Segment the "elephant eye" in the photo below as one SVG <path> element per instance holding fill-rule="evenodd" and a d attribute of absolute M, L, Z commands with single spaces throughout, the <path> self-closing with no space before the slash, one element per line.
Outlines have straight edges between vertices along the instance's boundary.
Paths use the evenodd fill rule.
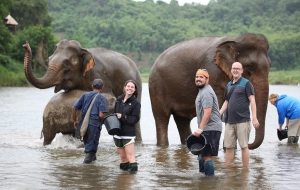
<path fill-rule="evenodd" d="M 66 59 L 63 63 L 63 69 L 65 70 L 69 70 L 71 67 L 71 63 L 67 60 Z"/>

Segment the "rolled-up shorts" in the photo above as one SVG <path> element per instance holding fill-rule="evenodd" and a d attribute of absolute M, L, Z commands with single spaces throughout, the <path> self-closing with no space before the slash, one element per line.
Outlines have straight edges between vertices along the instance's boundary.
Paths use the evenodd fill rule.
<path fill-rule="evenodd" d="M 114 143 L 117 148 L 123 148 L 128 145 L 134 143 L 135 143 L 135 137 L 125 137 L 114 135 L 113 140 L 114 138 Z"/>
<path fill-rule="evenodd" d="M 236 144 L 237 139 L 241 148 L 245 148 L 248 147 L 249 138 L 251 130 L 251 125 L 250 121 L 246 121 L 248 122 L 232 124 L 226 123 L 225 127 L 224 142 L 224 147 L 227 148 L 234 148 Z"/>
<path fill-rule="evenodd" d="M 205 136 L 207 143 L 203 150 L 201 151 L 201 155 L 202 157 L 209 156 L 218 156 L 219 144 L 221 135 L 221 131 L 204 131 L 203 130 L 202 135 Z"/>

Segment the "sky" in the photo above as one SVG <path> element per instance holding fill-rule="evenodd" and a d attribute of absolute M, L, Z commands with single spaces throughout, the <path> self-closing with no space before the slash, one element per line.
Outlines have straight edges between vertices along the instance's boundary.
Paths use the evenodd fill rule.
<path fill-rule="evenodd" d="M 202 5 L 207 5 L 208 4 L 210 0 L 177 0 L 179 5 L 184 5 L 186 3 L 193 3 L 191 2 L 197 3 L 204 4 Z M 170 3 L 171 0 L 160 0 L 165 2 L 167 3 Z M 134 0 L 137 1 L 144 1 L 142 0 Z"/>

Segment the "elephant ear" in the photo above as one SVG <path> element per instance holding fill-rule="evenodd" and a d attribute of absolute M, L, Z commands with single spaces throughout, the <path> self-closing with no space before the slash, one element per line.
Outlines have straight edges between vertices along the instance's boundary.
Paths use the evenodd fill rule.
<path fill-rule="evenodd" d="M 84 70 L 83 75 L 84 77 L 88 71 L 93 68 L 95 64 L 95 60 L 93 55 L 92 54 L 92 53 L 85 49 L 81 49 L 83 61 L 83 66 Z"/>
<path fill-rule="evenodd" d="M 217 65 L 227 74 L 230 79 L 232 78 L 231 69 L 231 64 L 235 62 L 237 54 L 239 53 L 235 52 L 233 47 L 237 44 L 236 43 L 235 41 L 226 41 L 221 43 L 216 47 L 216 55 L 215 59 L 216 65 Z"/>

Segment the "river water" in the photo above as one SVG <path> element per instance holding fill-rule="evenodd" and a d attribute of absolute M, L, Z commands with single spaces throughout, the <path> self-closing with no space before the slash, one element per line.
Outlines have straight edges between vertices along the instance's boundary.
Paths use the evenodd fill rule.
<path fill-rule="evenodd" d="M 224 167 L 225 157 L 223 150 L 219 150 L 219 156 L 215 158 L 215 177 L 206 177 L 198 172 L 198 166 L 197 157 L 191 154 L 180 142 L 178 133 L 173 118 L 170 119 L 169 130 L 169 138 L 170 146 L 166 148 L 156 147 L 156 131 L 148 91 L 148 83 L 143 83 L 141 127 L 143 142 L 136 144 L 136 157 L 139 164 L 139 172 L 135 175 L 131 175 L 126 172 L 119 170 L 119 158 L 112 140 L 104 126 L 101 134 L 99 148 L 96 162 L 88 165 L 82 163 L 84 156 L 83 147 L 80 141 L 70 136 L 57 135 L 51 145 L 44 147 L 40 134 L 42 127 L 42 116 L 44 108 L 54 94 L 53 88 L 41 90 L 33 87 L 0 87 L 0 153 L 0 189 L 122 189 L 126 190 L 137 189 L 273 189 L 299 189 L 300 181 L 300 153 L 298 145 L 286 145 L 286 139 L 279 141 L 276 132 L 278 126 L 276 108 L 269 103 L 266 120 L 265 140 L 259 148 L 251 151 L 249 171 L 241 170 L 241 150 L 237 149 L 233 167 L 229 169 Z M 278 86 L 270 85 L 270 93 L 286 94 L 294 96 L 300 99 L 300 87 L 282 85 Z M 195 117 L 191 127 L 193 131 L 197 128 Z M 254 128 L 251 132 L 250 142 L 254 141 Z M 222 133 L 221 142 L 224 138 Z"/>

